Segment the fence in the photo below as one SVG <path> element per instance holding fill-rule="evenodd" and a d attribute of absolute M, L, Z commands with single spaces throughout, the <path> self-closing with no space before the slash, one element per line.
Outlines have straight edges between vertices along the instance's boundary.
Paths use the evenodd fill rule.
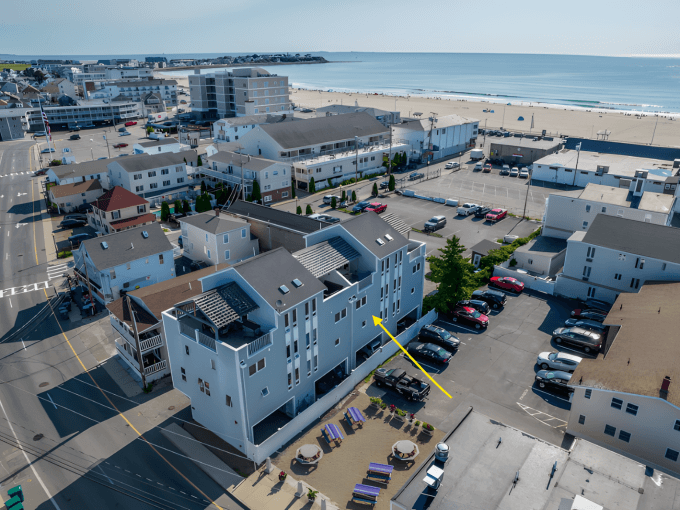
<path fill-rule="evenodd" d="M 257 465 L 261 463 L 283 445 L 291 441 L 307 427 L 340 401 L 347 395 L 374 369 L 395 354 L 399 348 L 394 342 L 389 342 L 364 363 L 358 367 L 340 384 L 330 392 L 318 400 L 304 411 L 294 418 L 265 441 L 258 446 L 246 441 L 246 453 Z M 432 310 L 395 338 L 403 347 L 414 338 L 422 326 L 432 323 L 437 317 L 436 311 Z"/>
<path fill-rule="evenodd" d="M 552 295 L 554 295 L 555 281 L 539 276 L 533 276 L 522 270 L 515 270 L 496 265 L 494 268 L 493 276 L 507 276 L 512 277 L 524 283 L 526 288 Z"/>

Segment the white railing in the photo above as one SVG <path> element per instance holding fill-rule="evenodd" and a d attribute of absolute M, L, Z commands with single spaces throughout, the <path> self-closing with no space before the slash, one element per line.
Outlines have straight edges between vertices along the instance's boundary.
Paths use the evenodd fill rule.
<path fill-rule="evenodd" d="M 248 358 L 263 349 L 272 344 L 271 333 L 267 333 L 248 344 Z"/>
<path fill-rule="evenodd" d="M 144 368 L 145 377 L 166 369 L 167 367 L 167 362 L 166 360 L 162 360 L 162 361 Z"/>
<path fill-rule="evenodd" d="M 161 335 L 157 335 L 151 338 L 141 341 L 140 342 L 140 348 L 143 354 L 146 351 L 159 347 L 163 344 Z"/>
<path fill-rule="evenodd" d="M 305 162 L 312 163 L 357 156 L 357 150 L 352 146 L 305 154 L 278 158 L 282 161 L 293 163 L 294 162 Z M 410 146 L 407 140 L 394 139 L 390 146 L 389 140 L 378 142 L 371 142 L 359 147 L 358 154 L 359 157 L 367 156 L 374 152 L 383 152 L 391 147 L 393 151 L 403 150 L 403 146 Z"/>
<path fill-rule="evenodd" d="M 198 343 L 216 352 L 215 339 L 201 332 L 196 330 L 197 340 L 198 338 Z"/>
<path fill-rule="evenodd" d="M 181 321 L 180 320 L 179 325 L 180 333 L 189 338 L 195 341 L 196 341 L 196 329 L 188 325 Z"/>
<path fill-rule="evenodd" d="M 370 274 L 370 275 L 359 281 L 358 288 L 359 291 L 361 291 L 372 284 L 373 282 L 373 273 Z"/>

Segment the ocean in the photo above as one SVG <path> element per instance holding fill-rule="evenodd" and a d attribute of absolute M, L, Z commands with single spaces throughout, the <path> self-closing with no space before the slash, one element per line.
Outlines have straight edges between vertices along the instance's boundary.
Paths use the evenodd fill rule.
<path fill-rule="evenodd" d="M 586 109 L 606 109 L 648 112 L 680 113 L 680 59 L 663 58 L 512 54 L 427 53 L 310 52 L 324 57 L 334 63 L 321 65 L 302 65 L 270 66 L 267 71 L 289 76 L 290 85 L 300 88 L 367 93 L 455 98 L 503 104 L 538 104 L 563 108 Z M 169 58 L 215 57 L 223 54 L 165 55 Z M 193 74 L 193 70 L 168 70 L 164 74 L 186 75 Z M 73 56 L 64 58 L 86 58 L 89 56 Z M 143 59 L 143 55 L 129 56 Z"/>

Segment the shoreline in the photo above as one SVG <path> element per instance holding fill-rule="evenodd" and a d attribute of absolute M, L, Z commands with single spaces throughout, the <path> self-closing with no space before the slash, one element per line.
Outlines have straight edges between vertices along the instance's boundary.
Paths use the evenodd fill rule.
<path fill-rule="evenodd" d="M 241 67 L 263 67 L 285 65 L 306 65 L 334 63 L 325 59 L 322 61 L 281 62 L 267 62 L 245 63 L 233 64 L 225 65 L 221 64 L 215 65 L 199 65 L 175 67 L 154 69 L 154 74 L 158 73 L 199 69 L 221 69 Z"/>

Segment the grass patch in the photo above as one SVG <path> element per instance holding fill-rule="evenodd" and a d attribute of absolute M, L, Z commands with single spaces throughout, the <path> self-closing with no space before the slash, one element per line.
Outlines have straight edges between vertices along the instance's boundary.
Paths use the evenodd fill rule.
<path fill-rule="evenodd" d="M 2 63 L 4 64 L 0 64 L 0 69 L 10 69 L 18 71 L 22 71 L 26 69 L 31 67 L 31 65 L 29 64 L 16 64 Z"/>
<path fill-rule="evenodd" d="M 387 364 L 400 354 L 403 351 L 399 350 L 396 353 L 390 357 L 384 362 L 375 369 L 369 373 L 367 377 L 364 380 L 365 383 L 369 383 L 374 374 L 377 369 L 382 367 Z"/>
<path fill-rule="evenodd" d="M 437 233 L 433 232 L 426 232 L 422 230 L 412 227 L 412 231 L 413 231 L 424 234 L 430 236 L 439 238 L 443 238 L 443 236 Z"/>
<path fill-rule="evenodd" d="M 339 208 L 335 210 L 337 210 L 345 213 L 354 215 L 355 214 L 352 210 L 344 208 Z"/>
<path fill-rule="evenodd" d="M 63 250 L 57 254 L 57 258 L 67 258 L 72 256 L 72 252 L 69 250 Z"/>
<path fill-rule="evenodd" d="M 166 228 L 161 229 L 164 231 L 162 232 L 170 232 L 170 230 Z"/>

